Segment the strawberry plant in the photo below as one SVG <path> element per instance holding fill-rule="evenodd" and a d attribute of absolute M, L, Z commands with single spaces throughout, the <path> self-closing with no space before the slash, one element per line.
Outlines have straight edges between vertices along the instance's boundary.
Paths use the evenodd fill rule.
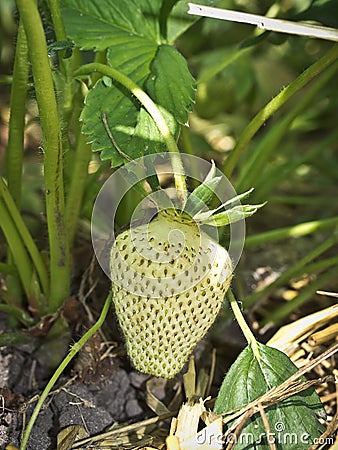
<path fill-rule="evenodd" d="M 6 154 L 5 177 L 0 179 L 0 224 L 6 244 L 1 255 L 0 269 L 3 275 L 0 310 L 8 316 L 12 330 L 0 335 L 0 345 L 19 344 L 38 334 L 41 338 L 71 336 L 64 310 L 73 292 L 74 268 L 72 262 L 79 227 L 84 221 L 87 227 L 92 216 L 93 247 L 104 271 L 111 279 L 112 285 L 98 322 L 73 347 L 64 359 L 65 348 L 58 349 L 50 366 L 55 368 L 61 362 L 40 398 L 25 432 L 21 449 L 26 448 L 30 432 L 46 397 L 67 365 L 105 320 L 111 301 L 125 339 L 128 356 L 137 370 L 159 377 L 171 378 L 180 372 L 198 342 L 202 340 L 220 313 L 226 294 L 248 344 L 225 378 L 216 401 L 215 410 L 232 429 L 234 419 L 225 419 L 232 410 L 243 407 L 295 374 L 296 368 L 287 356 L 255 340 L 229 287 L 237 261 L 227 246 L 227 226 L 241 222 L 259 209 L 277 184 L 322 152 L 320 144 L 307 156 L 288 157 L 281 154 L 271 166 L 267 163 L 289 131 L 336 74 L 338 54 L 337 44 L 331 47 L 257 112 L 254 99 L 249 121 L 240 122 L 242 131 L 230 152 L 218 161 L 219 171 L 212 162 L 209 172 L 200 177 L 198 164 L 184 157 L 198 154 L 197 133 L 186 131 L 197 88 L 200 100 L 205 92 L 216 92 L 206 85 L 230 65 L 253 52 L 267 36 L 248 36 L 245 45 L 211 55 L 196 83 L 185 56 L 178 50 L 186 45 L 182 36 L 198 25 L 199 17 L 187 15 L 188 1 L 109 0 L 103 3 L 98 0 L 54 0 L 37 5 L 34 0 L 15 0 L 19 19 L 11 88 L 8 146 Z M 42 246 L 24 216 L 24 144 L 26 107 L 30 82 L 34 89 L 42 135 L 45 229 L 48 245 Z M 310 388 L 298 395 L 265 407 L 266 415 L 255 412 L 242 430 L 254 438 L 254 448 L 271 448 L 270 442 L 259 442 L 259 435 L 266 431 L 266 419 L 274 428 L 281 422 L 300 439 L 306 430 L 309 440 L 296 447 L 306 449 L 324 431 L 315 414 L 324 414 L 316 393 Z M 338 220 L 335 215 L 248 236 L 246 248 L 336 227 Z M 230 104 L 205 112 L 206 103 L 198 102 L 197 109 L 204 118 L 234 108 L 255 90 L 254 82 L 243 74 L 242 66 L 249 72 L 250 60 L 242 60 L 238 68 L 231 69 L 235 89 L 227 88 Z M 108 173 L 117 173 L 124 169 L 123 178 L 134 191 L 121 200 L 117 223 L 110 222 L 110 209 L 118 209 L 112 195 L 96 216 L 96 203 L 110 182 L 105 183 Z M 319 287 L 336 276 L 336 258 L 327 258 L 318 270 L 328 269 L 308 293 L 267 316 L 264 321 L 280 322 L 304 302 Z M 307 254 L 278 279 L 262 289 L 267 293 L 308 266 L 311 261 L 338 242 L 335 234 Z M 304 94 L 294 107 L 255 143 L 256 151 L 248 152 L 261 127 L 305 86 Z M 171 166 L 169 184 L 173 192 L 164 189 L 159 168 L 163 162 Z M 223 188 L 224 198 L 220 193 L 224 176 L 230 177 L 240 195 Z M 245 307 L 254 304 L 260 296 L 259 290 L 243 298 Z M 133 223 L 133 215 L 143 201 L 149 202 L 140 212 L 141 223 Z M 254 205 L 241 205 L 240 201 L 251 193 Z M 335 129 L 323 143 L 330 144 L 337 137 Z M 116 230 L 129 222 L 130 226 L 111 239 Z M 199 60 L 191 58 L 191 67 L 198 72 Z M 103 255 L 95 246 L 103 235 Z M 296 431 L 290 428 L 301 419 L 302 423 Z M 150 209 L 152 215 L 147 222 L 144 217 Z M 279 448 L 292 450 L 292 443 Z M 240 443 L 237 448 L 250 448 Z"/>

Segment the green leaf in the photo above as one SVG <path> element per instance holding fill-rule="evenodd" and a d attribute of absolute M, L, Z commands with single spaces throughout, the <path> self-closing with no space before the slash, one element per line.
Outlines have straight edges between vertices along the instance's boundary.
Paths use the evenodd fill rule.
<path fill-rule="evenodd" d="M 61 40 L 62 41 L 56 41 L 48 45 L 48 51 L 50 55 L 53 52 L 59 51 L 63 51 L 65 52 L 63 58 L 66 59 L 72 56 L 72 50 L 74 46 L 72 42 L 64 40 L 65 41 Z"/>
<path fill-rule="evenodd" d="M 105 129 L 102 119 L 102 112 L 106 113 L 108 125 L 111 133 L 118 145 L 129 158 L 136 159 L 147 154 L 166 151 L 166 147 L 161 134 L 153 120 L 150 116 L 135 100 L 130 94 L 114 85 L 110 88 L 104 85 L 103 81 L 99 81 L 95 87 L 88 93 L 85 106 L 80 119 L 84 122 L 83 128 L 83 132 L 90 136 L 89 140 L 92 144 L 93 151 L 101 151 L 101 160 L 111 160 L 112 167 L 116 167 L 122 164 L 125 160 L 113 145 Z M 174 136 L 178 137 L 178 126 L 174 119 L 163 109 L 159 108 L 164 116 L 171 131 Z"/>
<path fill-rule="evenodd" d="M 124 35 L 129 36 L 142 37 L 155 43 L 160 42 L 160 34 L 159 29 L 158 16 L 161 6 L 161 0 L 154 0 L 150 1 L 146 0 L 106 0 L 103 2 L 100 0 L 61 0 L 62 14 L 64 21 L 67 34 L 77 45 L 84 49 L 90 49 L 103 50 L 113 45 Z"/>
<path fill-rule="evenodd" d="M 207 212 L 199 212 L 194 218 L 197 220 L 205 222 L 208 219 L 214 214 L 218 211 L 224 208 L 228 210 L 231 206 L 237 203 L 244 198 L 245 198 L 250 195 L 253 190 L 253 188 L 251 188 L 251 189 L 230 199 L 224 203 L 220 204 L 216 209 L 205 211 Z M 209 175 L 208 175 L 205 181 L 208 179 Z M 237 207 L 242 206 L 240 205 L 236 205 Z"/>
<path fill-rule="evenodd" d="M 125 162 L 112 143 L 102 121 L 102 111 L 106 114 L 109 129 L 119 147 L 133 160 L 144 155 L 166 151 L 166 147 L 162 136 L 156 124 L 148 113 L 128 91 L 112 81 L 112 84 L 100 80 L 88 94 L 81 118 L 84 123 L 83 132 L 89 135 L 95 151 L 101 151 L 101 160 L 111 159 L 113 168 Z M 141 38 L 121 38 L 117 45 L 110 48 L 107 55 L 109 64 L 131 78 L 141 87 L 145 84 L 150 95 L 157 104 L 169 127 L 172 134 L 177 138 L 179 133 L 179 123 L 186 123 L 188 116 L 187 108 L 190 109 L 194 92 L 193 79 L 189 72 L 184 58 L 174 49 L 167 45 L 158 47 L 154 44 Z"/>
<path fill-rule="evenodd" d="M 154 99 L 171 113 L 180 124 L 187 125 L 188 119 L 188 112 L 191 112 L 194 101 L 194 93 L 196 86 L 195 81 L 188 69 L 186 61 L 182 55 L 173 47 L 168 45 L 162 45 L 159 48 L 155 58 L 151 65 L 151 74 L 146 83 L 146 90 L 150 95 Z"/>
<path fill-rule="evenodd" d="M 194 99 L 195 82 L 188 69 L 185 59 L 174 47 L 167 45 L 160 45 L 159 16 L 162 4 L 161 0 L 155 0 L 151 2 L 147 0 L 137 1 L 108 0 L 103 6 L 100 0 L 62 0 L 63 12 L 67 34 L 80 48 L 103 50 L 109 47 L 107 54 L 108 64 L 129 77 L 149 94 L 158 106 L 175 138 L 179 135 L 179 124 L 186 124 Z M 89 139 L 93 144 L 93 151 L 101 151 L 101 160 L 110 159 L 113 167 L 121 165 L 125 160 L 115 147 L 109 134 L 111 134 L 118 147 L 130 158 L 134 159 L 144 155 L 166 151 L 164 140 L 155 123 L 148 113 L 130 93 L 112 80 L 105 78 L 97 83 L 88 94 L 81 118 L 84 124 L 83 132 L 89 135 Z M 106 115 L 109 133 L 102 121 L 102 112 Z"/>
<path fill-rule="evenodd" d="M 167 38 L 169 43 L 172 43 L 195 23 L 202 18 L 196 16 L 187 14 L 188 8 L 189 10 L 188 3 L 192 0 L 181 0 L 176 3 L 171 12 L 168 19 L 167 24 Z M 206 6 L 213 6 L 217 3 L 213 0 L 199 0 L 198 4 Z"/>
<path fill-rule="evenodd" d="M 337 2 L 336 0 L 313 0 L 310 5 L 305 11 L 301 12 L 296 16 L 296 20 L 312 20 L 320 23 L 326 26 L 331 27 L 338 28 Z"/>
<path fill-rule="evenodd" d="M 190 195 L 188 199 L 184 208 L 185 211 L 192 216 L 194 216 L 199 212 L 203 210 L 213 197 L 216 188 L 221 180 L 221 177 L 215 177 L 215 178 L 205 181 L 194 190 Z"/>
<path fill-rule="evenodd" d="M 102 0 L 61 0 L 62 13 L 68 36 L 83 49 L 92 49 L 103 50 L 115 44 L 115 38 L 124 33 L 146 38 L 158 44 L 167 42 L 172 43 L 182 34 L 201 18 L 197 16 L 187 15 L 189 0 L 154 0 L 150 1 L 146 0 L 106 0 L 103 5 Z M 198 3 L 209 6 L 215 5 L 215 0 L 202 0 Z"/>
<path fill-rule="evenodd" d="M 257 359 L 253 353 L 251 346 L 245 348 L 231 367 L 223 382 L 215 404 L 215 413 L 224 414 L 234 409 L 241 408 L 273 388 L 280 385 L 299 370 L 286 355 L 278 350 L 258 343 L 260 359 Z M 265 409 L 266 415 L 278 450 L 305 450 L 309 448 L 315 439 L 319 437 L 323 429 L 315 414 L 325 415 L 322 405 L 314 389 L 310 388 L 302 392 Z M 265 450 L 270 450 L 264 425 L 259 412 L 250 418 L 244 428 L 235 449 L 244 450 L 254 449 Z"/>
<path fill-rule="evenodd" d="M 34 319 L 30 316 L 23 310 L 17 307 L 10 305 L 4 304 L 0 304 L 0 312 L 3 312 L 7 314 L 11 317 L 14 317 L 26 325 L 33 325 L 34 323 Z"/>
<path fill-rule="evenodd" d="M 194 217 L 195 219 L 207 225 L 210 224 L 218 227 L 225 226 L 232 223 L 239 221 L 251 216 L 256 213 L 258 209 L 265 205 L 261 204 L 259 205 L 239 205 L 220 213 L 214 215 L 206 219 L 201 219 L 202 214 Z"/>

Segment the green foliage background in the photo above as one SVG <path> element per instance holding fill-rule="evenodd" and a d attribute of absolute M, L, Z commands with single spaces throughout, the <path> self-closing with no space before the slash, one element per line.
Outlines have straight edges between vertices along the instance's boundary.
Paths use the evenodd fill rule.
<path fill-rule="evenodd" d="M 10 128 L 8 149 L 4 138 L 0 148 L 1 175 L 0 190 L 1 239 L 0 270 L 2 277 L 0 310 L 6 314 L 14 332 L 0 334 L 0 345 L 26 342 L 29 327 L 43 328 L 51 320 L 46 333 L 52 341 L 43 348 L 52 366 L 62 359 L 67 343 L 55 351 L 55 343 L 60 336 L 70 337 L 68 323 L 59 311 L 72 293 L 76 262 L 71 258 L 82 245 L 90 242 L 90 218 L 96 195 L 113 170 L 131 158 L 164 151 L 170 145 L 175 152 L 175 143 L 159 132 L 158 123 L 137 90 L 137 85 L 145 91 L 162 114 L 181 151 L 214 160 L 240 193 L 254 188 L 250 203 L 268 202 L 263 211 L 249 221 L 245 252 L 236 273 L 234 288 L 259 325 L 276 325 L 332 304 L 332 300 L 316 296 L 317 289 L 337 290 L 338 161 L 337 154 L 337 97 L 338 44 L 309 38 L 267 33 L 247 25 L 186 16 L 187 1 L 107 0 L 62 0 L 60 14 L 57 1 L 39 2 L 39 12 L 32 0 L 3 0 L 0 5 L 1 41 L 1 126 Z M 333 0 L 273 1 L 224 0 L 205 4 L 293 20 L 311 20 L 326 26 L 338 27 Z M 138 200 L 136 195 L 125 197 L 118 218 L 118 227 L 127 224 Z M 289 302 L 279 289 L 300 280 L 304 282 Z M 267 269 L 273 280 L 259 284 L 259 273 Z M 116 142 L 112 142 L 103 120 L 103 113 L 107 118 L 107 124 Z M 225 312 L 214 330 L 216 336 L 226 317 Z M 24 146 L 24 135 L 29 136 L 30 126 L 34 130 Z M 272 355 L 262 347 L 265 360 Z M 255 359 L 252 371 L 260 371 Z M 15 5 L 22 14 L 19 23 Z"/>

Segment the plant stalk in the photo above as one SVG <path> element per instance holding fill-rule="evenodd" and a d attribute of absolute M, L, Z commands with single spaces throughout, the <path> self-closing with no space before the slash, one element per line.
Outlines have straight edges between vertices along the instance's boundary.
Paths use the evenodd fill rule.
<path fill-rule="evenodd" d="M 264 137 L 249 159 L 240 172 L 236 185 L 236 189 L 238 192 L 245 191 L 255 184 L 257 180 L 263 172 L 267 162 L 271 157 L 271 155 L 289 129 L 294 120 L 312 103 L 314 98 L 327 82 L 336 74 L 338 67 L 338 63 L 337 61 L 318 77 L 299 100 L 298 104 L 269 132 Z"/>
<path fill-rule="evenodd" d="M 72 177 L 69 184 L 69 188 L 66 205 L 65 218 L 68 234 L 69 246 L 72 246 L 77 227 L 78 220 L 82 204 L 83 197 L 87 179 L 88 177 L 88 165 L 92 155 L 91 146 L 86 142 L 87 137 L 80 132 L 77 138 L 77 142 L 75 152 Z"/>
<path fill-rule="evenodd" d="M 61 83 L 62 95 L 62 107 L 60 110 L 60 116 L 63 115 L 63 124 L 66 128 L 63 133 L 64 135 L 64 145 L 69 147 L 68 138 L 68 129 L 69 121 L 72 111 L 73 90 L 72 65 L 71 61 L 72 57 L 64 59 L 65 51 L 60 51 L 58 54 L 59 66 L 63 77 L 59 79 L 59 83 Z M 58 0 L 48 0 L 51 16 L 57 41 L 66 41 L 67 37 Z"/>
<path fill-rule="evenodd" d="M 42 291 L 47 298 L 49 294 L 49 279 L 47 270 L 38 248 L 36 247 L 35 243 L 22 218 L 19 211 L 16 206 L 3 179 L 0 177 L 0 197 L 2 197 L 7 208 L 9 214 L 21 238 L 22 242 L 27 249 L 30 256 L 34 264 L 34 267 L 38 275 Z M 13 259 L 17 259 L 20 257 L 20 253 L 18 257 L 13 256 Z"/>
<path fill-rule="evenodd" d="M 25 32 L 21 19 L 18 28 L 17 41 L 13 72 L 13 77 L 11 90 L 10 109 L 7 155 L 7 174 L 8 188 L 16 205 L 20 210 L 21 197 L 24 138 L 25 118 L 28 75 L 29 70 L 27 41 Z"/>
<path fill-rule="evenodd" d="M 1 220 L 0 224 L 10 250 L 22 283 L 24 291 L 27 297 L 30 298 L 31 292 L 31 282 L 33 273 L 31 261 L 16 227 L 3 200 L 0 195 L 0 214 Z"/>
<path fill-rule="evenodd" d="M 277 279 L 260 290 L 256 291 L 247 297 L 244 301 L 246 307 L 252 306 L 257 300 L 263 296 L 268 294 L 274 290 L 274 289 L 293 278 L 298 273 L 303 270 L 305 273 L 305 266 L 326 251 L 335 245 L 338 241 L 338 234 L 337 232 L 332 236 L 330 237 L 294 264 L 277 278 Z"/>
<path fill-rule="evenodd" d="M 62 143 L 57 106 L 44 31 L 35 0 L 16 0 L 17 6 L 25 29 L 32 68 L 43 136 L 44 156 L 44 168 L 46 199 L 46 207 L 50 253 L 50 281 L 49 312 L 54 312 L 59 309 L 69 294 L 70 276 L 70 256 L 64 220 L 65 209 L 64 204 L 63 165 Z"/>
<path fill-rule="evenodd" d="M 168 126 L 159 109 L 150 97 L 133 81 L 128 77 L 115 69 L 99 63 L 91 63 L 83 66 L 74 72 L 74 76 L 81 76 L 93 72 L 99 72 L 115 80 L 131 92 L 140 102 L 152 117 L 162 135 L 168 149 L 174 174 L 175 186 L 178 192 L 178 196 L 181 204 L 184 205 L 187 197 L 187 190 L 183 166 L 179 151 L 175 139 L 171 133 Z"/>
<path fill-rule="evenodd" d="M 223 173 L 229 178 L 232 174 L 241 155 L 252 139 L 257 132 L 271 116 L 301 89 L 320 73 L 322 72 L 338 58 L 338 44 L 335 44 L 326 54 L 308 68 L 277 95 L 259 112 L 247 126 L 240 136 L 235 147 L 226 161 L 223 167 Z"/>
<path fill-rule="evenodd" d="M 231 289 L 229 289 L 227 296 L 236 319 L 249 345 L 251 345 L 255 356 L 259 361 L 260 357 L 259 349 L 257 343 L 257 342 L 251 330 L 245 321 L 244 317 Z"/>
<path fill-rule="evenodd" d="M 264 245 L 270 242 L 276 242 L 284 239 L 291 238 L 295 238 L 307 235 L 315 232 L 320 230 L 324 230 L 338 225 L 338 217 L 337 216 L 325 219 L 306 222 L 296 225 L 288 227 L 279 228 L 251 236 L 247 236 L 245 243 L 245 248 L 251 248 L 260 245 Z"/>

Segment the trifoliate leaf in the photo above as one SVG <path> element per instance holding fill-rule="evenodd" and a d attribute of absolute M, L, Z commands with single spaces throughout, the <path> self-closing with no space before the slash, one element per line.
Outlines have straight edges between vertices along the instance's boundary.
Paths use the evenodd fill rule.
<path fill-rule="evenodd" d="M 158 106 L 173 136 L 177 139 L 179 134 L 179 124 L 186 124 L 194 99 L 195 82 L 189 71 L 185 60 L 173 46 L 161 45 L 158 17 L 162 4 L 160 0 L 150 2 L 146 0 L 136 1 L 109 0 L 103 4 L 97 0 L 62 0 L 63 13 L 67 34 L 77 45 L 84 49 L 104 50 L 109 46 L 107 56 L 109 65 L 126 75 L 146 91 Z M 130 93 L 112 80 L 105 77 L 88 93 L 81 118 L 84 123 L 83 132 L 88 135 L 94 151 L 101 151 L 101 160 L 110 159 L 113 167 L 121 165 L 125 160 L 117 150 L 117 146 L 131 159 L 154 153 L 163 152 L 167 150 L 162 136 L 150 115 Z M 101 119 L 104 112 L 109 131 Z"/>
<path fill-rule="evenodd" d="M 317 419 L 316 414 L 325 415 L 322 405 L 314 389 L 310 388 L 296 395 L 266 408 L 265 411 L 272 435 L 268 436 L 259 411 L 249 419 L 237 441 L 236 449 L 243 450 L 249 450 L 253 449 L 264 450 L 270 450 L 268 439 L 274 439 L 277 450 L 307 450 L 321 434 L 323 427 Z M 214 411 L 219 414 L 223 414 L 234 409 L 241 408 L 267 392 L 271 389 L 280 385 L 299 370 L 286 355 L 278 350 L 258 343 L 260 358 L 256 359 L 251 346 L 245 348 L 231 367 L 223 382 L 216 401 Z"/>

